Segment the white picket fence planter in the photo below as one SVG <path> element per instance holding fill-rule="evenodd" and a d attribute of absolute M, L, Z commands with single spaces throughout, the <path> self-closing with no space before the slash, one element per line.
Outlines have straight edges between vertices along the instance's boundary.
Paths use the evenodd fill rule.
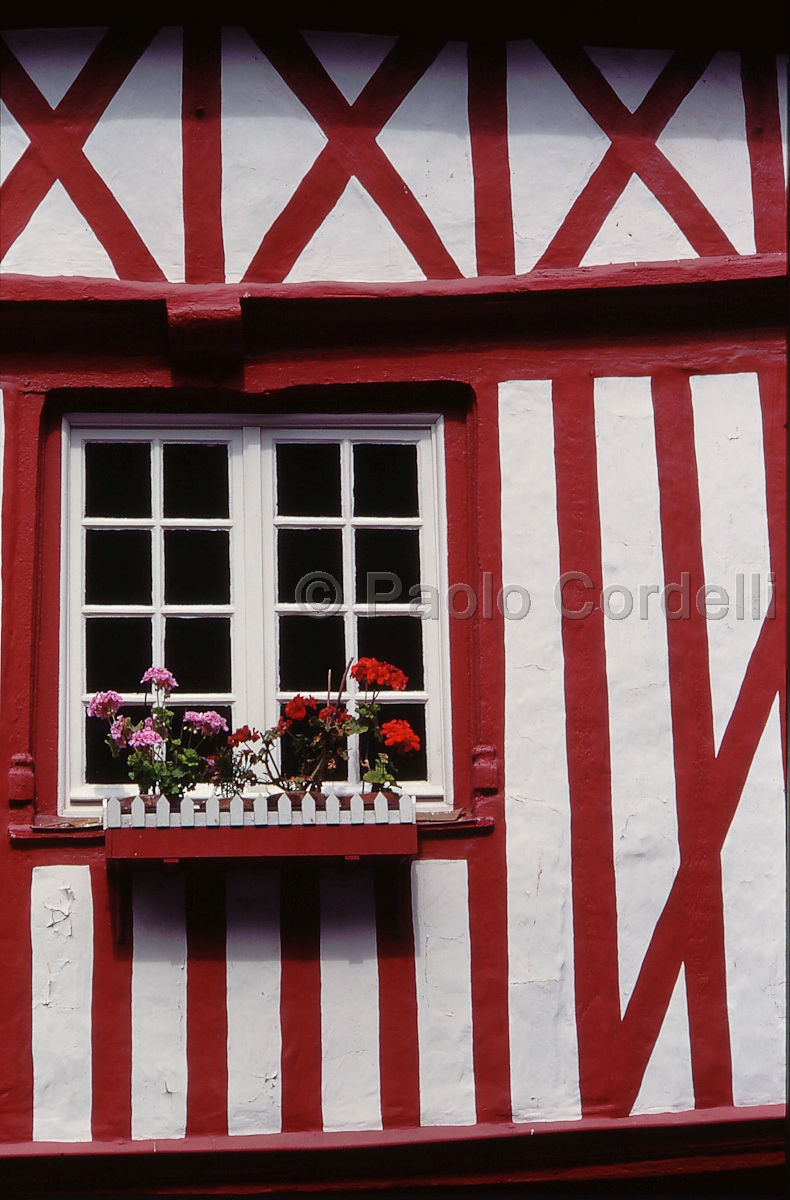
<path fill-rule="evenodd" d="M 155 811 L 147 810 L 144 801 L 138 796 L 131 800 L 108 799 L 103 802 L 103 823 L 105 829 L 138 828 L 191 828 L 312 826 L 414 824 L 416 820 L 416 797 L 400 793 L 355 793 L 342 799 L 334 790 L 327 788 L 322 794 L 293 795 L 276 790 L 260 793 L 245 800 L 234 796 L 227 808 L 221 808 L 218 797 L 209 797 L 204 803 L 187 796 L 173 809 L 164 797 L 159 798 Z"/>

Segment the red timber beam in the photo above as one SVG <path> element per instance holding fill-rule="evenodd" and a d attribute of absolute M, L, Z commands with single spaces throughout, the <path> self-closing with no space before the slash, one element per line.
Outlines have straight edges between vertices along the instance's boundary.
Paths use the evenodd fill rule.
<path fill-rule="evenodd" d="M 638 175 L 670 214 L 699 256 L 737 254 L 733 245 L 695 193 L 655 144 L 660 134 L 703 73 L 712 56 L 708 53 L 679 51 L 674 54 L 634 113 L 629 111 L 583 49 L 569 50 L 543 46 L 542 51 L 586 110 L 612 142 L 538 263 L 536 269 L 578 266 L 634 173 Z"/>
<path fill-rule="evenodd" d="M 786 193 L 784 172 L 776 58 L 768 54 L 743 54 L 741 68 L 746 121 L 746 129 L 751 169 L 756 251 L 760 253 L 768 250 L 783 251 L 786 247 Z"/>
<path fill-rule="evenodd" d="M 325 134 L 328 142 L 262 240 L 243 281 L 283 281 L 354 175 L 380 208 L 428 278 L 461 278 L 461 273 L 420 204 L 376 142 L 377 135 L 437 57 L 443 41 L 418 42 L 407 36 L 399 39 L 352 105 L 348 103 L 300 34 L 272 34 L 253 28 L 249 29 L 258 45 Z"/>
<path fill-rule="evenodd" d="M 667 625 L 680 858 L 679 869 L 652 937 L 625 1013 L 620 1020 L 615 883 L 613 863 L 607 686 L 602 614 L 596 605 L 585 620 L 563 619 L 571 823 L 576 1002 L 583 1115 L 627 1116 L 633 1107 L 681 968 L 685 964 L 692 1070 L 696 1108 L 732 1105 L 732 1071 L 726 987 L 721 852 L 775 698 L 784 692 L 786 547 L 782 369 L 769 367 L 761 376 L 771 566 L 777 585 L 719 750 L 715 753 L 706 623 L 693 602 L 687 614 L 669 612 Z M 665 579 L 676 583 L 688 571 L 691 597 L 704 582 L 698 485 L 689 374 L 668 369 L 655 374 L 653 388 Z M 591 377 L 560 380 L 555 387 L 556 457 L 561 570 L 586 571 L 597 593 L 602 586 L 593 411 L 593 383 Z M 579 610 L 595 592 L 565 587 L 565 607 Z"/>
<path fill-rule="evenodd" d="M 83 148 L 94 127 L 154 37 L 155 29 L 111 30 L 103 38 L 60 103 L 53 110 L 4 41 L 0 40 L 0 69 L 2 73 L 1 97 L 31 142 L 0 188 L 0 201 L 3 211 L 0 259 L 18 237 L 56 180 L 60 182 L 107 252 L 119 277 L 164 282 L 164 275 L 121 205 L 90 163 Z"/>
<path fill-rule="evenodd" d="M 507 87 L 507 58 L 505 40 L 485 41 L 477 39 L 470 42 L 468 49 L 468 107 L 474 188 L 477 270 L 479 276 L 507 276 L 515 274 L 515 255 L 508 140 Z"/>
<path fill-rule="evenodd" d="M 185 283 L 190 284 L 207 284 L 225 280 L 225 266 L 222 219 L 221 73 L 221 27 L 186 26 L 184 30 L 182 112 L 183 192 L 185 251 Z"/>

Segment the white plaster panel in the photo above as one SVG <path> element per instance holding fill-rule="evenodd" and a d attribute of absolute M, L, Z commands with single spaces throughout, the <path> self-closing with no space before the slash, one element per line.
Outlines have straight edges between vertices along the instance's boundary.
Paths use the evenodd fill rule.
<path fill-rule="evenodd" d="M 633 1115 L 651 1113 L 688 1111 L 695 1107 L 692 1072 L 685 974 L 685 968 L 682 964 L 664 1020 L 650 1058 L 632 1111 Z"/>
<path fill-rule="evenodd" d="M 382 211 L 356 179 L 352 176 L 337 203 L 308 243 L 287 277 L 285 282 L 331 281 L 402 281 L 425 280 L 424 274 Z"/>
<path fill-rule="evenodd" d="M 651 50 L 624 48 L 587 47 L 586 51 L 589 57 L 598 68 L 622 102 L 631 112 L 635 112 L 672 56 L 672 50 Z"/>
<path fill-rule="evenodd" d="M 725 588 L 730 602 L 727 609 L 709 607 L 709 613 L 720 613 L 720 619 L 707 621 L 715 742 L 718 751 L 766 612 L 770 568 L 762 423 L 758 380 L 755 373 L 736 374 L 696 376 L 691 379 L 701 515 L 703 559 L 706 583 Z M 759 618 L 752 617 L 752 574 L 760 575 Z M 736 574 L 744 574 L 744 613 L 739 619 L 736 604 Z"/>
<path fill-rule="evenodd" d="M 33 1116 L 33 1139 L 37 1141 L 86 1141 L 91 1139 L 92 1077 L 91 1012 L 93 972 L 93 902 L 89 866 L 56 865 L 33 867 L 31 889 Z"/>
<path fill-rule="evenodd" d="M 738 53 L 723 52 L 716 55 L 706 70 L 665 127 L 657 141 L 658 147 L 686 180 L 741 254 L 755 254 L 753 210 L 750 164 L 746 136 L 745 113 L 740 75 L 740 57 Z"/>
<path fill-rule="evenodd" d="M 384 35 L 321 31 L 304 31 L 302 35 L 313 51 L 330 77 L 349 104 L 353 104 L 397 41 L 397 37 Z"/>
<path fill-rule="evenodd" d="M 781 136 L 785 177 L 787 181 L 788 167 L 788 90 L 787 86 L 788 64 L 788 57 L 780 54 L 777 58 L 777 78 Z"/>
<path fill-rule="evenodd" d="M 56 181 L 34 213 L 24 230 L 11 246 L 2 261 L 2 272 L 46 276 L 82 276 L 104 278 L 118 278 L 109 256 L 86 221 L 66 192 L 60 181 Z"/>
<path fill-rule="evenodd" d="M 476 276 L 474 192 L 468 112 L 467 59 L 466 44 L 451 41 L 442 51 L 375 139 L 424 209 L 464 276 Z"/>
<path fill-rule="evenodd" d="M 279 873 L 275 870 L 242 868 L 229 870 L 226 879 L 228 1067 L 228 1132 L 233 1135 L 275 1133 L 281 1131 L 281 1040 L 280 1005 L 281 977 L 279 891 Z"/>
<path fill-rule="evenodd" d="M 75 80 L 106 32 L 105 28 L 67 28 L 63 29 L 34 29 L 5 31 L 3 35 L 7 44 L 51 107 L 55 108 Z"/>
<path fill-rule="evenodd" d="M 634 601 L 630 615 L 604 620 L 610 736 L 613 835 L 618 918 L 619 980 L 622 1012 L 627 1005 L 652 935 L 679 866 L 666 621 L 659 605 L 659 596 L 643 594 L 647 619 L 640 614 L 640 587 L 664 585 L 657 464 L 650 378 L 600 378 L 595 381 L 596 442 L 603 577 L 604 586 L 624 586 Z M 628 595 L 612 594 L 607 608 L 614 616 L 627 611 Z"/>
<path fill-rule="evenodd" d="M 509 146 L 517 273 L 527 272 L 534 267 L 610 145 L 610 140 L 587 112 L 548 61 L 532 42 L 512 42 L 508 48 L 508 100 Z"/>
<path fill-rule="evenodd" d="M 502 484 L 502 546 L 504 583 L 528 587 L 532 603 L 525 619 L 506 621 L 505 785 L 508 885 L 509 995 L 513 1120 L 570 1119 L 580 1116 L 574 988 L 570 853 L 570 809 L 565 732 L 564 668 L 560 618 L 552 595 L 560 573 L 556 501 L 552 391 L 549 381 L 511 381 L 500 384 L 499 425 Z"/>
<path fill-rule="evenodd" d="M 786 1101 L 786 836 L 781 731 L 777 698 L 759 745 L 722 852 L 726 970 L 733 1070 L 733 1098 L 736 1106 L 757 1105 Z"/>
<path fill-rule="evenodd" d="M 286 204 L 328 140 L 318 125 L 244 30 L 230 27 L 223 32 L 222 97 L 222 134 L 223 158 L 222 205 L 227 282 L 240 281 L 268 229 Z"/>
<path fill-rule="evenodd" d="M 185 1136 L 187 1091 L 186 1012 L 187 951 L 183 876 L 148 871 L 139 873 L 134 879 L 133 900 L 132 1031 L 132 1135 L 134 1139 L 177 1138 Z"/>
<path fill-rule="evenodd" d="M 365 869 L 352 872 L 324 869 L 320 876 L 321 916 L 320 952 L 321 966 L 322 1093 L 323 1128 L 329 1131 L 371 1129 L 382 1129 L 380 1092 L 379 1045 L 379 993 L 375 899 L 372 874 Z"/>
<path fill-rule="evenodd" d="M 614 205 L 581 261 L 582 266 L 624 262 L 662 261 L 695 258 L 697 253 L 668 212 L 637 175 L 632 175 L 623 192 Z"/>
<path fill-rule="evenodd" d="M 425 1126 L 470 1125 L 476 1123 L 476 1106 L 472 1038 L 471 965 L 468 903 L 468 868 L 465 860 L 422 860 L 413 863 L 411 876 L 415 955 L 420 1077 L 420 1100 L 421 1124 Z"/>
<path fill-rule="evenodd" d="M 183 214 L 181 96 L 182 66 L 182 35 L 180 29 L 164 28 L 156 35 L 104 112 L 84 147 L 86 156 L 112 191 L 169 281 L 184 281 L 184 237 Z"/>
<path fill-rule="evenodd" d="M 23 130 L 4 103 L 0 100 L 0 183 L 3 182 L 20 159 L 30 142 Z"/>

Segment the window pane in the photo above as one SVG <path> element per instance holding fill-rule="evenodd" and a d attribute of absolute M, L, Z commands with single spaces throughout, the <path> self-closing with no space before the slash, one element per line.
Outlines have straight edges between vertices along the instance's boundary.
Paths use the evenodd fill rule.
<path fill-rule="evenodd" d="M 88 529 L 86 533 L 86 567 L 85 598 L 86 604 L 150 604 L 152 599 L 151 568 L 151 533 L 147 530 L 102 530 Z"/>
<path fill-rule="evenodd" d="M 92 717 L 86 715 L 85 721 L 86 783 L 129 783 L 129 794 L 134 793 L 134 786 L 129 779 L 125 755 L 114 758 L 110 749 L 104 742 L 109 730 L 109 723 L 105 720 Z M 143 706 L 124 706 L 121 710 L 122 715 L 128 716 L 136 724 L 151 714 L 149 709 Z"/>
<path fill-rule="evenodd" d="M 151 516 L 150 446 L 145 443 L 120 443 L 99 442 L 85 444 L 86 492 L 85 515 L 91 517 L 132 517 L 143 518 Z"/>
<path fill-rule="evenodd" d="M 166 621 L 165 640 L 165 662 L 178 681 L 180 691 L 194 693 L 225 693 L 231 691 L 230 617 L 210 617 L 180 618 L 168 617 Z"/>
<path fill-rule="evenodd" d="M 318 574 L 332 576 L 338 587 L 327 579 L 328 591 L 321 587 L 317 588 L 315 595 L 315 604 L 342 602 L 342 536 L 340 530 L 301 530 L 281 529 L 278 533 L 278 600 L 284 603 L 293 603 L 305 598 L 303 586 L 298 597 L 296 593 L 297 585 L 307 576 Z"/>
<path fill-rule="evenodd" d="M 229 534 L 228 530 L 166 530 L 164 534 L 165 568 L 165 602 L 169 604 L 228 604 L 230 600 Z"/>
<path fill-rule="evenodd" d="M 152 642 L 151 619 L 147 617 L 95 617 L 86 619 L 86 690 L 90 692 L 113 689 L 122 692 L 142 692 L 141 677 L 152 663 Z"/>
<path fill-rule="evenodd" d="M 419 530 L 394 530 L 358 529 L 355 533 L 356 559 L 356 598 L 358 603 L 368 603 L 368 581 L 372 587 L 371 597 L 375 596 L 377 603 L 409 602 L 409 589 L 420 582 Z M 397 577 L 397 581 L 386 578 L 377 580 L 367 578 L 372 573 L 391 573 Z"/>
<path fill-rule="evenodd" d="M 276 446 L 278 514 L 298 516 L 336 516 L 341 514 L 340 446 L 336 444 L 281 443 Z"/>
<path fill-rule="evenodd" d="M 412 780 L 427 780 L 427 756 L 425 736 L 425 706 L 421 704 L 386 704 L 382 704 L 381 721 L 382 726 L 393 720 L 405 720 L 420 740 L 420 749 L 404 751 L 378 743 L 373 746 L 366 745 L 364 737 L 360 739 L 360 753 L 362 758 L 369 756 L 372 765 L 379 748 L 389 755 L 395 769 L 394 773 L 398 782 Z M 365 768 L 360 768 L 363 774 Z"/>
<path fill-rule="evenodd" d="M 355 444 L 354 449 L 354 515 L 359 516 L 419 516 L 417 477 L 417 447 L 413 445 L 381 444 Z"/>
<path fill-rule="evenodd" d="M 408 690 L 421 690 L 423 686 L 422 631 L 420 619 L 409 616 L 387 617 L 358 617 L 358 637 L 359 657 L 371 657 L 391 664 L 399 668 L 408 676 Z"/>
<path fill-rule="evenodd" d="M 213 445 L 201 443 L 171 444 L 163 446 L 164 474 L 164 516 L 174 518 L 184 517 L 197 518 L 225 518 L 229 517 L 228 450 L 226 445 Z"/>
<path fill-rule="evenodd" d="M 307 616 L 284 615 L 279 618 L 280 650 L 280 689 L 314 693 L 319 697 L 326 696 L 327 687 L 327 673 L 331 668 L 333 691 L 338 688 L 345 666 L 345 647 L 343 618 L 338 616 L 323 618 Z"/>

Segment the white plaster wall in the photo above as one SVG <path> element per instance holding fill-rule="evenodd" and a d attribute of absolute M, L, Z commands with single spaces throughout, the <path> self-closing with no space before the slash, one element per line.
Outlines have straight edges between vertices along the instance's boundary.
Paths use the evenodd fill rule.
<path fill-rule="evenodd" d="M 32 1025 L 33 1093 L 33 1139 L 48 1141 L 85 1141 L 91 1139 L 92 1075 L 91 1009 L 93 982 L 93 901 L 89 866 L 55 865 L 33 867 L 31 885 Z"/>
<path fill-rule="evenodd" d="M 628 589 L 612 595 L 607 608 L 613 617 L 604 620 L 610 733 L 613 831 L 617 897 L 621 1011 L 625 1011 L 656 923 L 667 900 L 679 863 L 666 621 L 657 596 L 645 593 L 647 620 L 640 615 L 640 589 L 652 585 L 663 590 L 664 582 L 654 424 L 650 378 L 601 378 L 595 381 L 596 443 L 604 586 Z M 630 594 L 634 608 L 626 617 Z"/>
<path fill-rule="evenodd" d="M 321 924 L 320 949 L 321 967 L 322 1093 L 323 1127 L 328 1130 L 381 1129 L 379 1050 L 379 991 L 375 899 L 372 873 L 366 870 L 348 871 L 322 869 L 320 882 Z"/>
<path fill-rule="evenodd" d="M 777 698 L 760 742 L 733 821 L 723 847 L 722 860 L 727 988 L 733 1067 L 733 1096 L 735 1105 L 782 1103 L 786 1098 L 786 835 L 781 730 Z"/>
<path fill-rule="evenodd" d="M 134 877 L 133 896 L 132 1033 L 132 1138 L 139 1139 L 184 1137 L 186 1129 L 187 1070 L 186 1039 L 186 989 L 187 955 L 183 876 L 145 870 Z"/>
<path fill-rule="evenodd" d="M 504 582 L 528 587 L 533 602 L 525 620 L 505 622 L 506 681 L 505 746 L 505 787 L 508 887 L 509 994 L 512 1102 L 514 1121 L 568 1119 L 580 1116 L 574 989 L 570 856 L 570 812 L 565 735 L 564 667 L 559 616 L 552 595 L 560 573 L 556 502 L 552 389 L 549 381 L 510 381 L 500 385 L 499 426 L 502 479 L 502 545 Z"/>
<path fill-rule="evenodd" d="M 640 1089 L 632 1109 L 632 1115 L 652 1113 L 688 1111 L 695 1107 L 691 1062 L 685 968 L 682 964 L 665 1017 L 644 1074 Z"/>
<path fill-rule="evenodd" d="M 416 978 L 419 1054 L 421 1124 L 426 1126 L 471 1125 L 476 1122 L 476 1108 L 472 1040 L 471 967 L 468 902 L 468 868 L 465 860 L 421 860 L 413 863 L 411 874 Z"/>
<path fill-rule="evenodd" d="M 766 500 L 762 421 L 758 379 L 754 373 L 695 376 L 691 381 L 700 501 L 703 557 L 706 583 L 725 588 L 730 604 L 725 608 L 709 607 L 709 613 L 720 617 L 707 621 L 715 742 L 718 750 L 736 700 L 767 609 L 770 562 Z M 740 617 L 737 610 L 737 574 L 743 574 L 744 608 Z M 753 575 L 759 576 L 759 587 L 754 587 Z"/>
<path fill-rule="evenodd" d="M 512 42 L 508 49 L 508 99 L 509 147 L 516 262 L 516 273 L 527 272 L 534 267 L 602 158 L 610 141 L 533 42 Z"/>
<path fill-rule="evenodd" d="M 237 1135 L 280 1132 L 281 1122 L 280 930 L 279 871 L 262 868 L 228 870 L 226 881 L 226 957 L 228 1044 L 228 1133 Z"/>

